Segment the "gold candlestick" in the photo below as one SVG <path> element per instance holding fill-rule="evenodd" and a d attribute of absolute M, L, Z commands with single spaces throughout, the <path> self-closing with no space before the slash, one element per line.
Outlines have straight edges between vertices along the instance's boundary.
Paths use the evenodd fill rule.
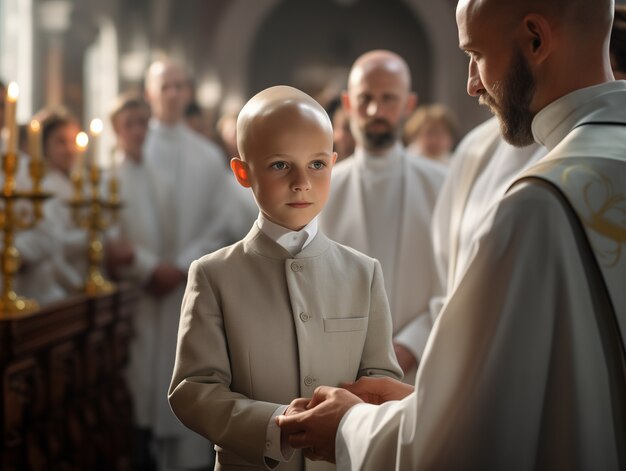
<path fill-rule="evenodd" d="M 116 286 L 106 279 L 100 269 L 104 255 L 103 245 L 101 239 L 101 234 L 117 219 L 117 215 L 122 206 L 118 193 L 117 179 L 112 178 L 109 184 L 110 192 L 109 199 L 105 199 L 100 196 L 101 172 L 97 160 L 97 152 L 93 150 L 87 172 L 88 189 L 90 196 L 85 199 L 83 184 L 83 176 L 84 164 L 79 170 L 72 173 L 72 180 L 74 187 L 74 196 L 68 203 L 72 209 L 73 219 L 78 226 L 87 230 L 88 240 L 88 272 L 84 289 L 87 294 L 95 295 L 112 292 Z M 84 133 L 79 133 L 80 139 L 77 135 L 77 143 L 82 150 L 86 149 L 89 140 Z M 101 121 L 99 126 L 92 121 L 91 132 L 93 138 L 97 138 L 102 130 Z M 107 212 L 110 218 L 104 217 Z"/>
<path fill-rule="evenodd" d="M 14 290 L 14 279 L 20 265 L 20 254 L 14 244 L 16 231 L 33 228 L 43 216 L 43 201 L 51 195 L 41 191 L 41 182 L 44 172 L 43 163 L 34 161 L 30 168 L 30 172 L 33 183 L 32 191 L 17 191 L 15 185 L 18 168 L 17 137 L 17 128 L 15 124 L 15 113 L 17 98 L 17 85 L 9 89 L 6 121 L 8 134 L 7 139 L 7 150 L 2 159 L 2 169 L 4 182 L 0 198 L 4 203 L 0 212 L 0 229 L 2 233 L 3 248 L 0 256 L 2 280 L 2 292 L 0 296 L 0 318 L 8 318 L 24 314 L 39 309 L 36 301 L 20 297 Z M 33 213 L 25 216 L 16 211 L 15 203 L 21 199 L 30 201 L 33 207 Z M 35 133 L 32 138 L 31 143 L 40 147 L 40 133 Z"/>

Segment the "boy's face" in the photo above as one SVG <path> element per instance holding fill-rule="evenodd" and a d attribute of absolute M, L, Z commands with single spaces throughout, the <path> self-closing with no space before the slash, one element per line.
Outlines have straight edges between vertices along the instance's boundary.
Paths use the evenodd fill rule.
<path fill-rule="evenodd" d="M 145 140 L 148 128 L 149 117 L 148 110 L 143 108 L 129 108 L 120 112 L 116 118 L 114 124 L 115 131 L 117 136 L 118 144 L 119 148 L 130 157 L 136 159 L 141 158 L 142 152 L 142 147 Z"/>
<path fill-rule="evenodd" d="M 332 134 L 313 121 L 299 117 L 281 126 L 269 126 L 270 130 L 260 129 L 258 134 L 263 137 L 255 140 L 254 144 L 245 156 L 248 180 L 260 209 L 270 221 L 292 230 L 300 230 L 307 224 L 323 209 L 329 193 L 331 170 L 337 156 L 333 152 Z"/>

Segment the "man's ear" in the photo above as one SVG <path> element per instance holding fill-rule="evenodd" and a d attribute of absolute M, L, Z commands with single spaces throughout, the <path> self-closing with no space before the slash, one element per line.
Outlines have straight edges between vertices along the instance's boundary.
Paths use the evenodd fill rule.
<path fill-rule="evenodd" d="M 410 116 L 411 114 L 415 109 L 417 105 L 418 101 L 418 96 L 415 92 L 410 92 L 408 97 L 407 99 L 407 103 L 405 111 L 405 116 Z"/>
<path fill-rule="evenodd" d="M 249 180 L 247 164 L 242 160 L 238 157 L 233 157 L 230 162 L 230 166 L 237 180 L 240 185 L 246 188 L 250 188 L 251 185 Z"/>
<path fill-rule="evenodd" d="M 552 26 L 546 17 L 536 14 L 528 14 L 522 19 L 523 23 L 521 42 L 521 47 L 526 58 L 533 64 L 537 65 L 541 63 L 548 57 L 552 47 L 553 37 Z"/>
<path fill-rule="evenodd" d="M 341 99 L 342 107 L 345 111 L 347 113 L 350 111 L 351 105 L 348 93 L 347 91 L 343 91 L 341 94 Z"/>

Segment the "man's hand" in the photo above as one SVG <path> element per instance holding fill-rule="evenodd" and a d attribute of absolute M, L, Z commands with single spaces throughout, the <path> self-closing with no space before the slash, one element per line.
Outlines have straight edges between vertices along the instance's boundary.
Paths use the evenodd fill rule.
<path fill-rule="evenodd" d="M 177 267 L 168 263 L 161 263 L 156 267 L 151 276 L 148 286 L 148 290 L 155 296 L 163 296 L 169 293 L 183 281 L 185 277 L 184 273 Z"/>
<path fill-rule="evenodd" d="M 371 404 L 378 405 L 388 401 L 404 399 L 414 391 L 414 387 L 391 378 L 387 377 L 372 378 L 374 377 L 362 377 L 357 381 L 350 384 L 341 384 L 345 389 L 358 397 L 363 401 Z"/>
<path fill-rule="evenodd" d="M 112 274 L 112 276 L 117 277 L 119 268 L 121 267 L 130 265 L 134 260 L 135 253 L 132 244 L 128 241 L 124 239 L 110 239 L 105 242 L 105 262 L 108 272 Z"/>
<path fill-rule="evenodd" d="M 288 434 L 288 440 L 291 447 L 303 449 L 306 457 L 313 460 L 325 460 L 335 463 L 335 438 L 340 421 L 350 408 L 357 404 L 362 402 L 359 398 L 343 389 L 321 386 L 316 389 L 312 398 L 306 405 L 307 410 L 290 416 L 282 415 L 277 417 L 276 421 L 284 434 Z"/>
<path fill-rule="evenodd" d="M 400 366 L 405 374 L 406 374 L 413 368 L 417 365 L 417 360 L 411 351 L 402 345 L 398 343 L 394 342 L 393 344 L 396 357 Z"/>

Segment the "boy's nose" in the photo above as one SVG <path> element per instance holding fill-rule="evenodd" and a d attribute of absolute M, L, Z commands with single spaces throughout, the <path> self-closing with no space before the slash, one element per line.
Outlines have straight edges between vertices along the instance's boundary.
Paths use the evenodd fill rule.
<path fill-rule="evenodd" d="M 307 191 L 311 189 L 310 181 L 306 172 L 302 171 L 295 171 L 293 180 L 292 181 L 291 187 L 293 191 Z"/>

